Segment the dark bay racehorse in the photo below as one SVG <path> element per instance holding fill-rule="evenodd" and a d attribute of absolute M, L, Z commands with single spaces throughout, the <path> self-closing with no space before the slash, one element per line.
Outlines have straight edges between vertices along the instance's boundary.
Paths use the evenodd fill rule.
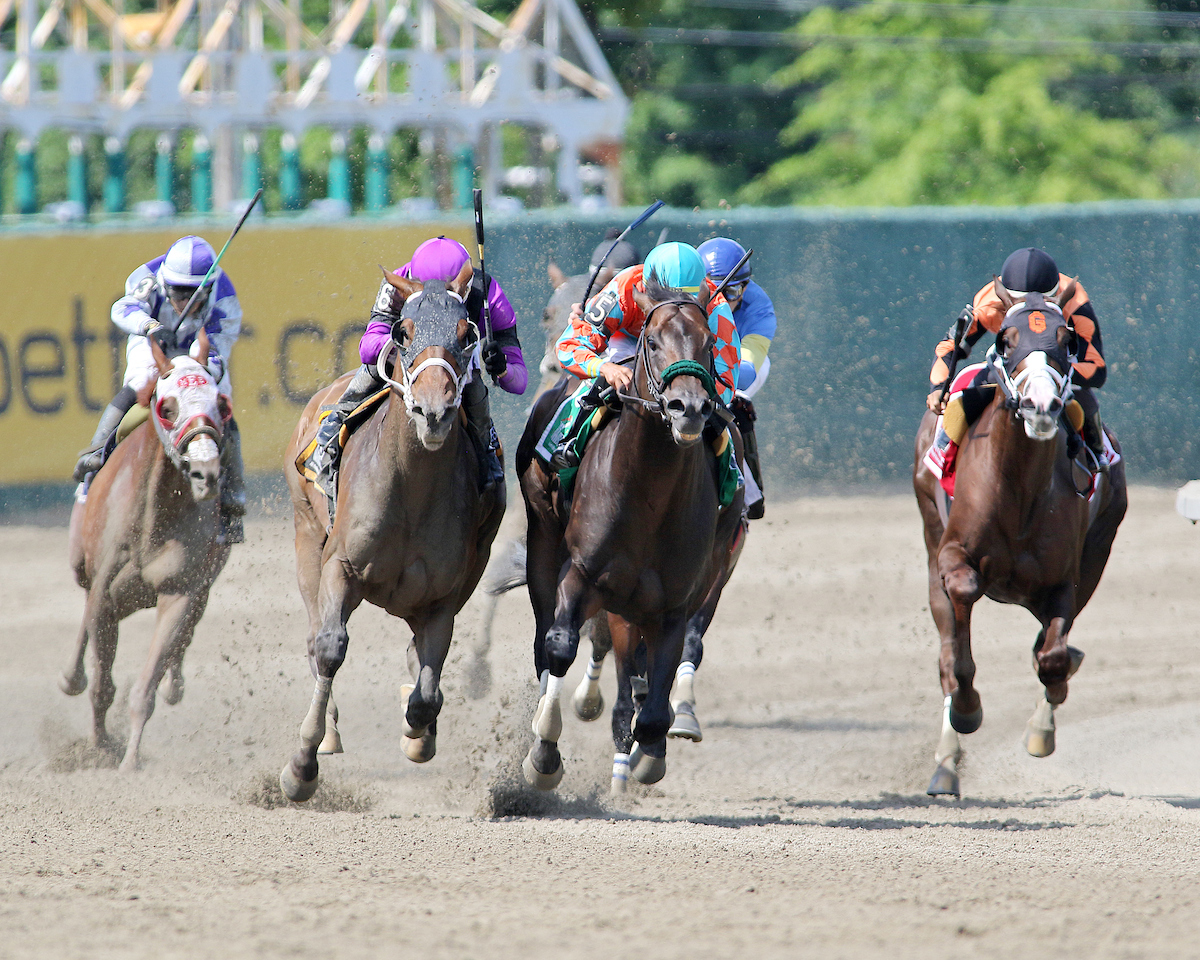
<path fill-rule="evenodd" d="M 183 697 L 182 659 L 207 604 L 210 588 L 227 561 L 229 547 L 221 540 L 216 501 L 220 478 L 220 444 L 231 413 L 229 398 L 218 393 L 216 377 L 200 362 L 184 355 L 169 362 L 156 341 L 150 343 L 160 376 L 139 399 L 150 404 L 149 421 L 138 426 L 121 442 L 91 482 L 85 501 L 73 509 L 69 541 L 69 561 L 78 582 L 87 592 L 85 614 L 72 659 L 59 682 L 67 695 L 81 694 L 88 684 L 83 658 L 90 643 L 92 654 L 93 745 L 111 749 L 105 718 L 115 694 L 112 672 L 120 621 L 139 609 L 158 608 L 148 662 L 130 694 L 131 730 L 120 770 L 136 770 L 143 728 L 154 711 L 157 686 L 167 677 L 162 695 L 172 705 Z M 197 337 L 197 354 L 207 360 L 210 345 L 202 328 Z"/>
<path fill-rule="evenodd" d="M 1035 668 L 1045 691 L 1026 730 L 1026 748 L 1032 756 L 1046 756 L 1054 751 L 1054 708 L 1066 700 L 1070 678 L 1083 656 L 1067 643 L 1072 625 L 1098 585 L 1127 505 L 1124 466 L 1119 462 L 1095 478 L 1097 486 L 1067 456 L 1067 440 L 1059 421 L 1069 395 L 1069 330 L 1057 306 L 1032 293 L 1022 306 L 1007 302 L 1008 313 L 989 359 L 997 386 L 994 399 L 970 429 L 958 454 L 953 504 L 944 523 L 937 504 L 946 494 L 921 460 L 933 437 L 936 417 L 927 411 L 917 438 L 913 483 L 924 524 L 928 557 L 930 607 L 941 637 L 940 674 L 945 702 L 942 733 L 929 793 L 960 795 L 957 762 L 962 751 L 958 735 L 974 732 L 983 721 L 982 703 L 974 685 L 975 666 L 971 652 L 971 609 L 982 596 L 1026 607 L 1042 624 L 1034 648 Z M 1067 303 L 1075 290 L 1073 281 L 1058 299 Z M 1115 451 L 1120 449 L 1110 432 L 1109 439 Z"/>
<path fill-rule="evenodd" d="M 631 759 L 635 777 L 654 783 L 665 773 L 665 738 L 673 717 L 668 697 L 683 648 L 687 624 L 734 563 L 742 520 L 742 492 L 724 512 L 718 509 L 715 454 L 701 438 L 713 409 L 712 342 L 703 301 L 649 284 L 646 294 L 634 294 L 647 319 L 637 346 L 633 396 L 626 396 L 618 421 L 596 434 L 584 452 L 567 521 L 560 518 L 556 486 L 532 455 L 534 445 L 566 389 L 565 385 L 540 397 L 518 448 L 517 464 L 529 522 L 527 576 L 535 617 L 535 669 L 544 686 L 533 724 L 537 738 L 523 766 L 528 781 L 542 789 L 552 789 L 562 778 L 562 765 L 557 743 L 561 730 L 560 692 L 566 672 L 576 656 L 582 624 L 601 610 L 609 611 L 620 692 L 612 720 L 617 761 L 628 766 L 634 739 L 641 751 Z M 642 671 L 642 655 L 648 688 L 634 727 L 630 677 Z"/>
<path fill-rule="evenodd" d="M 409 759 L 425 763 L 436 750 L 436 721 L 443 699 L 439 680 L 452 637 L 455 617 L 473 591 L 483 571 L 506 504 L 503 483 L 480 494 L 477 457 L 463 425 L 462 390 L 471 374 L 469 364 L 479 336 L 462 302 L 472 277 L 469 262 L 449 285 L 387 277 L 408 299 L 379 365 L 382 374 L 390 357 L 396 357 L 390 396 L 348 440 L 341 461 L 335 524 L 329 530 L 326 497 L 294 469 L 295 458 L 315 433 L 319 410 L 341 396 L 349 374 L 318 394 L 309 402 L 289 445 L 284 467 L 294 506 L 298 579 L 309 617 L 308 656 L 316 682 L 312 703 L 301 729 L 301 748 L 281 771 L 280 784 L 287 798 L 300 802 L 311 797 L 318 783 L 317 752 L 338 752 L 331 684 L 348 651 L 347 619 L 364 599 L 405 620 L 414 633 L 407 657 L 415 684 L 401 687 L 404 716 L 402 746 Z"/>

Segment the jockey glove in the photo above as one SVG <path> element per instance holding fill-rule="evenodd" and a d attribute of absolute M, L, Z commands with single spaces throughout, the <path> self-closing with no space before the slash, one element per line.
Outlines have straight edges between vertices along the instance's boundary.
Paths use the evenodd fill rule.
<path fill-rule="evenodd" d="M 494 340 L 488 340 L 483 347 L 482 356 L 484 367 L 488 374 L 495 380 L 499 379 L 507 370 L 507 360 L 500 345 Z"/>
<path fill-rule="evenodd" d="M 143 322 L 139 331 L 142 336 L 150 337 L 158 331 L 163 330 L 163 325 L 157 320 L 150 318 Z"/>

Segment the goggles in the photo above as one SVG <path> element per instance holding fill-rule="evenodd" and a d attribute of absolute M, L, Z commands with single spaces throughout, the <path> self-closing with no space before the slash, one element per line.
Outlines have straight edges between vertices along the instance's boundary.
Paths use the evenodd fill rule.
<path fill-rule="evenodd" d="M 734 300 L 741 299 L 749 281 L 745 280 L 738 282 L 732 282 L 727 285 L 723 293 L 727 300 Z"/>
<path fill-rule="evenodd" d="M 186 303 L 196 291 L 199 287 L 174 285 L 168 284 L 166 290 L 168 297 L 173 301 L 181 301 Z"/>

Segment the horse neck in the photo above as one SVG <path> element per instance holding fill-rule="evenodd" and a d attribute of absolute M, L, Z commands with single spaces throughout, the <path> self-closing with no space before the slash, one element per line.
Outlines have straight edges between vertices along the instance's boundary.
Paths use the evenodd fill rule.
<path fill-rule="evenodd" d="M 999 389 L 991 411 L 991 422 L 987 432 L 990 455 L 997 468 L 997 481 L 1005 486 L 1026 507 L 1021 513 L 1024 517 L 1035 504 L 1044 499 L 1052 484 L 1059 452 L 1058 437 L 1044 442 L 1026 436 L 1022 421 L 1007 406 Z"/>
<path fill-rule="evenodd" d="M 462 412 L 457 412 L 448 436 L 442 446 L 436 450 L 428 450 L 419 440 L 414 422 L 408 414 L 402 397 L 394 390 L 382 420 L 379 441 L 379 453 L 391 466 L 390 474 L 393 478 L 393 486 L 402 486 L 408 495 L 414 491 L 411 479 L 416 474 L 430 480 L 447 479 L 453 475 L 458 461 L 457 452 L 464 433 L 461 422 Z M 433 485 L 428 489 L 438 489 Z"/>
<path fill-rule="evenodd" d="M 145 499 L 142 509 L 144 533 L 173 528 L 196 504 L 191 491 L 190 482 L 171 461 L 159 437 L 155 434 L 151 425 L 146 424 L 151 436 L 144 444 L 140 455 L 144 460 L 138 487 Z M 155 537 L 157 541 L 168 537 Z"/>

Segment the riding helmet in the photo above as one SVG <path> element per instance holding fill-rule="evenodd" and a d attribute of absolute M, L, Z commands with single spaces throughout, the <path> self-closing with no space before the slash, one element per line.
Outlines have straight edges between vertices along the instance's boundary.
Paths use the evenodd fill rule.
<path fill-rule="evenodd" d="M 730 238 L 718 237 L 705 241 L 696 249 L 702 259 L 708 276 L 719 284 L 737 265 L 746 252 L 742 245 Z M 731 282 L 738 283 L 749 280 L 752 274 L 748 260 L 733 278 Z"/>
<path fill-rule="evenodd" d="M 1030 247 L 1016 250 L 1004 262 L 1000 277 L 1001 283 L 1010 293 L 1019 294 L 1038 292 L 1045 294 L 1054 293 L 1058 287 L 1060 275 L 1054 260 L 1046 253 L 1039 248 Z"/>
<path fill-rule="evenodd" d="M 215 254 L 210 244 L 202 238 L 195 236 L 186 236 L 172 243 L 159 268 L 159 274 L 163 283 L 171 286 L 194 288 L 199 287 L 204 281 L 215 260 Z"/>
<path fill-rule="evenodd" d="M 470 254 L 462 244 L 455 240 L 440 236 L 423 242 L 414 252 L 408 267 L 408 277 L 422 282 L 436 280 L 448 282 L 456 278 L 465 263 L 470 260 Z"/>
<path fill-rule="evenodd" d="M 610 228 L 606 233 L 605 240 L 596 247 L 591 258 L 590 267 L 594 269 L 600 266 L 603 261 L 604 265 L 619 271 L 642 262 L 642 258 L 640 252 L 635 245 L 626 240 L 622 240 L 613 247 L 613 241 L 621 234 L 617 228 Z M 607 260 L 603 259 L 611 246 L 613 249 Z"/>
<path fill-rule="evenodd" d="M 705 276 L 704 264 L 695 248 L 683 242 L 668 242 L 654 247 L 646 259 L 644 266 L 644 276 L 649 279 L 653 279 L 664 286 L 692 294 L 698 294 L 700 286 Z"/>

